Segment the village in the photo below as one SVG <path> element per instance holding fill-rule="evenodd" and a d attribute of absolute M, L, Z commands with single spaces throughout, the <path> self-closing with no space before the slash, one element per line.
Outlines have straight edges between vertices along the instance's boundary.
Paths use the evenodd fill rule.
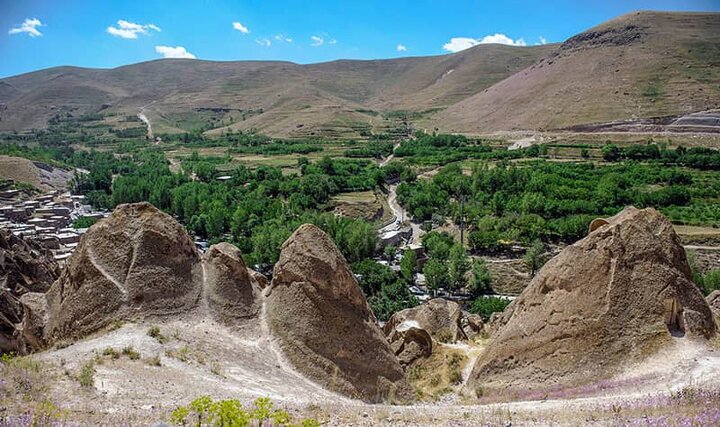
<path fill-rule="evenodd" d="M 62 266 L 78 245 L 81 237 L 88 228 L 74 228 L 73 224 L 77 219 L 83 217 L 96 220 L 109 216 L 109 212 L 95 210 L 87 204 L 83 195 L 74 195 L 67 191 L 55 190 L 38 195 L 32 195 L 20 189 L 15 189 L 13 181 L 2 181 L 0 185 L 0 228 L 8 230 L 17 236 L 31 237 L 41 243 L 52 252 L 55 259 Z"/>

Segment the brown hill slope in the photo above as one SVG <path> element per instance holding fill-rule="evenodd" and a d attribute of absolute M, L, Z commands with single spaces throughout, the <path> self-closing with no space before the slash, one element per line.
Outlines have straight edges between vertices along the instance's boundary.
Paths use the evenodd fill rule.
<path fill-rule="evenodd" d="M 492 130 L 543 129 L 561 128 L 579 124 L 682 114 L 720 107 L 720 14 L 691 13 L 636 12 L 615 19 L 568 39 L 560 47 L 538 63 L 451 107 L 437 115 L 435 123 L 446 131 L 475 132 Z"/>
<path fill-rule="evenodd" d="M 218 120 L 210 127 L 240 129 L 255 128 L 272 135 L 299 136 L 340 128 L 353 131 L 378 125 L 383 121 L 377 111 L 396 110 L 422 110 L 446 106 L 472 95 L 533 63 L 553 48 L 546 46 L 521 48 L 498 45 L 484 45 L 451 55 L 371 61 L 343 61 L 306 65 L 283 62 L 219 62 L 188 60 L 161 60 L 131 65 L 108 70 L 58 67 L 0 80 L 0 130 L 16 130 L 45 127 L 49 118 L 68 113 L 76 115 L 103 110 L 135 116 L 142 107 L 157 132 L 191 130 L 198 127 L 209 114 Z"/>
<path fill-rule="evenodd" d="M 720 108 L 720 13 L 636 12 L 615 19 L 572 37 L 560 45 L 521 47 L 482 45 L 455 54 L 368 61 L 342 61 L 304 65 L 287 62 L 254 61 L 220 62 L 190 60 L 159 60 L 106 70 L 71 67 L 58 67 L 0 80 L 0 130 L 19 130 L 45 127 L 50 118 L 101 111 L 133 116 L 142 111 L 151 120 L 155 133 L 180 132 L 201 129 L 210 133 L 252 128 L 274 136 L 310 136 L 351 137 L 390 130 L 399 123 L 386 119 L 390 111 L 413 111 L 411 119 L 420 126 L 464 133 L 521 129 L 554 129 L 591 123 L 674 115 Z"/>

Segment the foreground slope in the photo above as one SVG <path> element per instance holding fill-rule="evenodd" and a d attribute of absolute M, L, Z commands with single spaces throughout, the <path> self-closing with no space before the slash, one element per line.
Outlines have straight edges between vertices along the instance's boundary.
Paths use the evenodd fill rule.
<path fill-rule="evenodd" d="M 720 108 L 720 26 L 720 13 L 701 13 L 636 12 L 612 20 L 568 39 L 556 50 L 536 64 L 438 114 L 435 122 L 442 130 L 460 132 L 527 129 L 555 129 L 590 123 L 673 115 Z"/>

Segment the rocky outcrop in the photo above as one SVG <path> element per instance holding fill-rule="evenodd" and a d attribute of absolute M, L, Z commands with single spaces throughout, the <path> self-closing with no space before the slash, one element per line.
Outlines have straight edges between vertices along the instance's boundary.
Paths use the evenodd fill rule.
<path fill-rule="evenodd" d="M 400 325 L 408 321 L 415 322 L 421 330 L 422 328 L 429 333 L 434 340 L 441 342 L 453 342 L 467 339 L 461 325 L 462 311 L 458 303 L 440 298 L 435 298 L 419 306 L 403 310 L 394 314 L 384 326 L 384 331 L 387 337 Z"/>
<path fill-rule="evenodd" d="M 473 339 L 478 336 L 485 333 L 485 325 L 480 315 L 474 314 L 467 314 L 463 319 L 463 330 L 468 339 Z"/>
<path fill-rule="evenodd" d="M 44 293 L 25 293 L 20 299 L 24 311 L 22 321 L 18 328 L 18 336 L 22 345 L 21 352 L 24 353 L 41 350 L 45 344 L 44 338 L 45 326 L 47 323 L 47 301 Z"/>
<path fill-rule="evenodd" d="M 381 401 L 405 395 L 407 387 L 402 368 L 390 346 L 377 325 L 376 320 L 356 280 L 343 256 L 328 236 L 314 225 L 304 224 L 282 246 L 279 260 L 275 267 L 266 302 L 267 321 L 271 331 L 278 340 L 283 352 L 297 370 L 329 389 L 368 401 Z"/>
<path fill-rule="evenodd" d="M 421 328 L 414 321 L 407 321 L 400 324 L 395 328 L 390 331 L 387 337 L 391 347 L 402 366 L 406 368 L 411 365 L 416 361 L 423 358 L 427 358 L 431 356 L 433 347 L 431 335 L 425 330 Z"/>
<path fill-rule="evenodd" d="M 257 279 L 251 276 L 250 271 L 246 266 L 239 249 L 228 243 L 220 243 L 212 246 L 204 256 L 206 276 L 206 287 L 205 294 L 210 308 L 215 316 L 225 322 L 235 320 L 255 317 L 259 312 L 261 305 L 261 289 Z"/>
<path fill-rule="evenodd" d="M 500 388 L 521 389 L 550 387 L 557 384 L 568 386 L 610 376 L 623 365 L 638 362 L 680 336 L 705 339 L 714 335 L 716 327 L 707 303 L 692 281 L 684 250 L 670 223 L 654 209 L 627 208 L 601 225 L 585 238 L 568 247 L 544 266 L 521 295 L 513 302 L 508 321 L 494 336 L 487 350 L 478 360 L 473 370 L 469 384 L 472 389 L 480 385 L 486 391 Z"/>
<path fill-rule="evenodd" d="M 59 268 L 51 253 L 40 244 L 35 241 L 18 237 L 7 231 L 0 229 L 0 353 L 9 352 L 24 353 L 30 350 L 40 348 L 27 342 L 20 331 L 19 327 L 24 316 L 25 308 L 21 301 L 22 296 L 31 292 L 46 292 L 59 275 Z"/>
<path fill-rule="evenodd" d="M 715 290 L 709 294 L 706 298 L 708 304 L 715 315 L 720 319 L 720 290 Z"/>
<path fill-rule="evenodd" d="M 202 273 L 200 257 L 194 244 L 181 225 L 171 217 L 147 203 L 119 205 L 110 216 L 91 227 L 83 237 L 77 249 L 69 259 L 66 268 L 47 294 L 49 320 L 46 335 L 50 340 L 78 337 L 94 331 L 117 319 L 134 319 L 146 316 L 182 313 L 196 306 L 202 291 Z"/>
<path fill-rule="evenodd" d="M 492 313 L 489 319 L 487 324 L 485 326 L 485 330 L 489 336 L 493 336 L 496 333 L 506 325 L 510 319 L 514 311 L 515 305 L 515 301 L 518 301 L 514 300 L 501 312 L 496 312 Z"/>
<path fill-rule="evenodd" d="M 252 281 L 261 289 L 266 289 L 269 285 L 269 281 L 266 276 L 261 273 L 251 269 L 248 269 L 248 272 Z"/>

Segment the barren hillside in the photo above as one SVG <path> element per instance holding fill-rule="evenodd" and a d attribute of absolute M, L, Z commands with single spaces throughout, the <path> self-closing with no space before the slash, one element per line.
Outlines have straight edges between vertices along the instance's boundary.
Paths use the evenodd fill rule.
<path fill-rule="evenodd" d="M 581 124 L 673 115 L 720 108 L 720 30 L 720 14 L 638 12 L 620 17 L 568 39 L 558 49 L 528 68 L 438 114 L 435 121 L 443 130 L 463 132 L 527 129 L 555 129 Z"/>
<path fill-rule="evenodd" d="M 474 94 L 528 66 L 551 50 L 550 46 L 520 48 L 497 45 L 483 45 L 452 55 L 371 61 L 338 61 L 320 64 L 302 65 L 285 62 L 219 62 L 188 60 L 160 60 L 104 70 L 69 67 L 58 67 L 0 80 L 0 130 L 19 130 L 45 127 L 50 118 L 71 114 L 75 116 L 99 111 L 135 115 L 143 106 L 156 132 L 182 132 L 194 129 L 212 120 L 211 128 L 218 132 L 227 127 L 234 129 L 256 128 L 271 135 L 302 136 L 340 132 L 367 130 L 382 124 L 381 112 L 392 110 L 425 110 L 444 107 Z"/>
<path fill-rule="evenodd" d="M 152 61 L 107 70 L 70 67 L 57 67 L 0 80 L 0 132 L 46 127 L 49 119 L 98 112 L 134 116 L 142 109 L 157 133 L 173 133 L 200 130 L 216 134 L 225 130 L 254 129 L 273 136 L 304 136 L 353 137 L 386 131 L 407 120 L 423 128 L 466 133 L 501 130 L 555 129 L 594 123 L 678 115 L 720 108 L 720 14 L 637 12 L 617 18 L 575 36 L 561 44 L 526 47 L 481 45 L 455 54 L 368 61 L 345 60 L 305 65 L 284 62 L 258 61 L 219 62 L 177 59 Z"/>

